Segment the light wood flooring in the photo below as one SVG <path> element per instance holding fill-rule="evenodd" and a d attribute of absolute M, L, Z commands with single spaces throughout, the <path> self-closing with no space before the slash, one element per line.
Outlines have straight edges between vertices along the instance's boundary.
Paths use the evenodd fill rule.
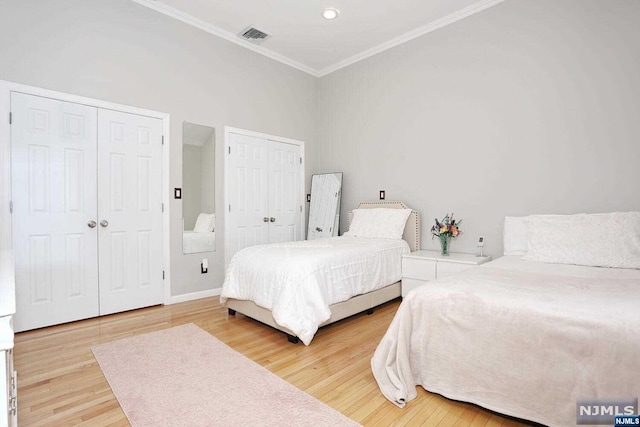
<path fill-rule="evenodd" d="M 485 426 L 489 427 L 526 425 L 472 405 L 449 400 L 418 387 L 418 397 L 403 409 L 397 408 L 382 396 L 370 371 L 370 360 L 375 348 L 389 325 L 399 305 L 397 300 L 377 308 L 372 315 L 361 314 L 321 329 L 310 346 L 289 344 L 284 334 L 241 315 L 230 316 L 215 297 L 175 305 L 154 307 L 16 334 L 14 355 L 18 378 L 18 418 L 20 426 L 85 426 L 129 425 L 90 349 L 94 345 L 191 322 L 202 328 L 230 346 L 294 385 L 365 426 Z"/>

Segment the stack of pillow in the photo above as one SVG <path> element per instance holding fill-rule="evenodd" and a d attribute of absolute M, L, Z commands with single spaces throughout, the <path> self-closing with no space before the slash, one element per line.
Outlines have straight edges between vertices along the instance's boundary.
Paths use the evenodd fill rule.
<path fill-rule="evenodd" d="M 640 212 L 612 212 L 614 213 L 562 215 L 533 215 L 525 217 L 506 217 L 504 227 L 504 255 L 520 255 L 525 260 L 550 263 L 579 265 L 601 267 L 640 269 Z"/>

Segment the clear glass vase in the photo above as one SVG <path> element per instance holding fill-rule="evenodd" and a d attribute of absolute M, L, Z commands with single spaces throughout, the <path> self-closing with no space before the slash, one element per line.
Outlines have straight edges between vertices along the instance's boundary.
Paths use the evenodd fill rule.
<path fill-rule="evenodd" d="M 451 237 L 449 236 L 441 235 L 439 237 L 441 248 L 441 255 L 444 256 L 449 256 L 449 252 L 450 242 Z"/>

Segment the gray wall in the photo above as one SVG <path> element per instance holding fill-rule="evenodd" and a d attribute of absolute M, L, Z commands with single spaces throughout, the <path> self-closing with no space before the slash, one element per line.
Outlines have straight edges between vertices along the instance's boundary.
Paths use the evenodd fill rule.
<path fill-rule="evenodd" d="M 126 0 L 0 0 L 0 79 L 170 113 L 172 122 L 170 188 L 182 186 L 181 129 L 183 120 L 216 127 L 216 233 L 223 237 L 224 215 L 223 202 L 224 124 L 306 141 L 307 181 L 311 173 L 344 171 L 342 215 L 362 200 L 376 199 L 379 189 L 387 190 L 387 199 L 404 200 L 423 214 L 423 248 L 437 247 L 427 236 L 432 219 L 452 210 L 463 219 L 464 234 L 453 245 L 453 251 L 474 252 L 476 236 L 485 235 L 489 254 L 501 253 L 502 216 L 546 212 L 570 213 L 582 211 L 639 210 L 640 152 L 640 2 L 633 0 L 511 0 L 319 79 L 317 79 Z M 210 262 L 210 274 L 199 275 L 200 254 L 182 255 L 180 201 L 171 201 L 171 263 L 173 295 L 220 287 L 223 280 L 224 253 L 221 243 Z"/>
<path fill-rule="evenodd" d="M 377 199 L 379 190 L 385 188 L 388 200 L 403 200 L 423 214 L 423 248 L 437 248 L 438 240 L 431 241 L 428 232 L 434 218 L 454 210 L 466 233 L 453 243 L 452 251 L 474 252 L 477 236 L 486 235 L 486 252 L 495 255 L 502 253 L 502 223 L 504 215 L 640 210 L 640 1 L 625 0 L 511 0 L 324 77 L 320 79 L 317 172 L 344 171 L 342 217 L 360 201 Z"/>
<path fill-rule="evenodd" d="M 0 0 L 0 79 L 103 100 L 169 113 L 171 117 L 171 150 L 170 187 L 180 187 L 182 178 L 181 158 L 182 154 L 181 137 L 182 122 L 187 121 L 215 127 L 218 137 L 216 148 L 216 176 L 217 234 L 224 236 L 223 181 L 223 126 L 228 125 L 307 141 L 308 149 L 312 148 L 315 139 L 317 79 L 311 76 L 158 13 L 127 0 Z M 180 201 L 172 200 L 171 205 L 171 278 L 173 295 L 221 287 L 224 276 L 224 253 L 221 244 L 209 260 L 209 274 L 200 275 L 200 254 L 182 255 L 182 222 Z M 313 156 L 307 155 L 307 165 L 313 170 Z"/>

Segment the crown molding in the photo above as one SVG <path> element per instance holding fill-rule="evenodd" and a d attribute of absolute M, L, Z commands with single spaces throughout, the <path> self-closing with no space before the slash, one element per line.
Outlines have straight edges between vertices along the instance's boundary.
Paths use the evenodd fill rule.
<path fill-rule="evenodd" d="M 481 0 L 465 8 L 383 43 L 337 63 L 319 70 L 308 66 L 261 46 L 255 45 L 240 38 L 235 34 L 211 24 L 156 0 L 130 0 L 134 2 L 224 39 L 238 45 L 292 67 L 316 77 L 322 77 L 360 61 L 426 34 L 482 11 L 506 0 Z"/>
<path fill-rule="evenodd" d="M 316 77 L 320 76 L 317 70 L 266 48 L 251 43 L 240 38 L 235 34 L 211 24 L 156 0 L 130 0 L 132 1 L 197 28 L 236 44 L 287 65 L 312 75 Z"/>
<path fill-rule="evenodd" d="M 333 72 L 375 55 L 379 53 L 419 37 L 479 12 L 507 0 L 482 0 L 465 8 L 402 35 L 337 63 L 333 65 L 317 71 L 320 77 L 327 75 Z"/>

